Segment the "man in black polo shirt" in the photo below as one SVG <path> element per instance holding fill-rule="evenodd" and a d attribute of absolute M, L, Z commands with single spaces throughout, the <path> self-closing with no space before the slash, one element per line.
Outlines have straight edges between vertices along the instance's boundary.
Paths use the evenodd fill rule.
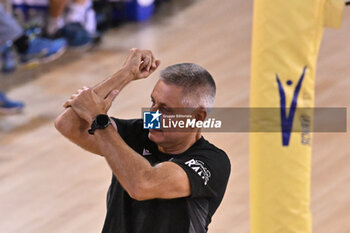
<path fill-rule="evenodd" d="M 155 59 L 151 51 L 132 49 L 123 67 L 113 75 L 93 88 L 83 87 L 64 104 L 65 110 L 55 121 L 55 126 L 62 134 L 73 142 L 85 149 L 96 154 L 104 156 L 113 173 L 112 181 L 107 196 L 107 213 L 102 233 L 206 233 L 212 217 L 222 200 L 227 184 L 230 172 L 230 163 L 226 153 L 212 145 L 201 136 L 201 130 L 197 128 L 184 131 L 169 131 L 161 129 L 144 129 L 142 119 L 124 120 L 108 117 L 106 114 L 116 96 L 124 86 L 133 80 L 146 78 L 158 68 L 160 61 Z M 190 113 L 198 120 L 204 121 L 207 115 L 207 111 L 213 104 L 215 96 L 215 84 L 210 74 L 204 68 L 188 62 L 167 67 L 161 73 L 160 77 L 151 94 L 152 104 L 151 111 L 170 112 L 174 109 L 181 109 L 190 108 L 194 110 Z"/>

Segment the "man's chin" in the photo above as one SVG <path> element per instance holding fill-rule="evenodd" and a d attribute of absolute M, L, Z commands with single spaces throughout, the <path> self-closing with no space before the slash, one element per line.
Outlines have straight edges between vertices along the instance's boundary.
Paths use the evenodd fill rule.
<path fill-rule="evenodd" d="M 164 139 L 164 135 L 162 130 L 156 129 L 150 129 L 149 132 L 148 136 L 150 140 L 156 143 L 156 144 L 161 143 Z"/>

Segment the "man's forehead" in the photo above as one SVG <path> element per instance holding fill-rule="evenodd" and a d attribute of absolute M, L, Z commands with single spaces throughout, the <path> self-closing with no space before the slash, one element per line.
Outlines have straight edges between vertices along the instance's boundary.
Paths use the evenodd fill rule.
<path fill-rule="evenodd" d="M 157 92 L 156 93 L 158 94 L 159 92 L 160 94 L 173 95 L 171 94 L 178 95 L 180 93 L 182 93 L 183 88 L 179 86 L 172 84 L 168 84 L 163 81 L 160 78 L 156 84 L 152 92 L 153 93 Z"/>
<path fill-rule="evenodd" d="M 176 104 L 176 105 L 180 103 L 180 100 L 182 96 L 182 87 L 170 84 L 167 84 L 161 80 L 159 80 L 156 84 L 150 96 L 158 101 L 171 104 Z"/>

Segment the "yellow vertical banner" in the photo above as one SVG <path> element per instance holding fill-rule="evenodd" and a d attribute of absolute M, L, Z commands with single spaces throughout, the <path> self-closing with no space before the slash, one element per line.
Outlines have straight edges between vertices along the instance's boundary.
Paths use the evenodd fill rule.
<path fill-rule="evenodd" d="M 297 114 L 297 110 L 301 108 L 312 108 L 314 104 L 314 93 L 316 62 L 324 27 L 339 27 L 341 23 L 344 0 L 254 0 L 253 27 L 250 101 L 251 111 L 250 123 L 252 131 L 250 135 L 250 199 L 251 233 L 311 233 L 310 192 L 311 152 L 312 111 Z M 261 132 L 253 132 L 268 120 L 275 120 L 279 131 L 275 133 L 273 128 L 266 128 Z M 264 111 L 253 111 L 257 108 L 265 108 L 265 116 L 258 116 Z M 301 127 L 300 132 L 293 131 L 294 127 Z M 270 114 L 272 118 L 265 119 Z M 267 115 L 266 111 L 270 111 Z"/>

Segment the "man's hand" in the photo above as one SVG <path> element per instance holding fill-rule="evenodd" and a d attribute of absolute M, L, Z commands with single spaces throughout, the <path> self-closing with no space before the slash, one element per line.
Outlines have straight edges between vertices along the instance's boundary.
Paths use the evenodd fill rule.
<path fill-rule="evenodd" d="M 156 60 L 154 57 L 153 53 L 149 50 L 142 50 L 134 48 L 132 49 L 131 49 L 124 65 L 123 68 L 131 72 L 134 78 L 133 80 L 141 79 L 146 78 L 157 69 L 160 64 L 160 60 Z"/>
<path fill-rule="evenodd" d="M 114 90 L 109 93 L 105 99 L 98 96 L 92 89 L 86 87 L 82 87 L 84 88 L 78 90 L 76 94 L 74 94 L 64 103 L 63 107 L 68 108 L 66 107 L 71 107 L 78 116 L 83 119 L 89 123 L 91 123 L 96 116 L 100 114 L 106 114 L 115 98 L 119 94 L 119 90 Z"/>

